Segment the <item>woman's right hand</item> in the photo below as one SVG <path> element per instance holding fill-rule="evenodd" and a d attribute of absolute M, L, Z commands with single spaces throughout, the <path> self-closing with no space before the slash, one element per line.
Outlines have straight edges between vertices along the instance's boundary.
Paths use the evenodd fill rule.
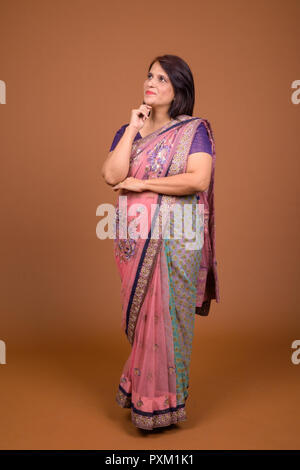
<path fill-rule="evenodd" d="M 129 126 L 133 128 L 138 132 L 143 128 L 145 121 L 149 118 L 152 107 L 151 106 L 146 104 L 142 104 L 138 109 L 133 109 L 131 112 L 131 117 L 130 121 Z"/>

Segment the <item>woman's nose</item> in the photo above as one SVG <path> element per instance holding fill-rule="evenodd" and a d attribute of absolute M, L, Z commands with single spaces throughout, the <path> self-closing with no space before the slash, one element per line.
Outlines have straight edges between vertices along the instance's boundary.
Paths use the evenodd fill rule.
<path fill-rule="evenodd" d="M 153 77 L 149 79 L 148 84 L 148 85 L 152 85 L 155 81 Z"/>

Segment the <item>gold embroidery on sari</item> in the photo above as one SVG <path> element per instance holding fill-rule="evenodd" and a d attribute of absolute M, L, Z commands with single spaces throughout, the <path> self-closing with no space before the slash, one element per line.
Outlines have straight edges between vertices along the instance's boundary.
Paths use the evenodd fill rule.
<path fill-rule="evenodd" d="M 116 401 L 120 407 L 125 408 L 131 408 L 131 412 L 132 420 L 133 424 L 138 427 L 143 429 L 150 430 L 157 427 L 162 427 L 188 420 L 185 409 L 185 403 L 176 409 L 168 408 L 165 410 L 156 410 L 154 414 L 148 413 L 148 415 L 144 414 L 140 411 L 134 407 L 131 398 L 131 394 L 128 396 L 121 390 L 119 388 L 116 397 Z M 142 406 L 143 402 L 140 396 L 136 404 L 137 407 Z M 165 395 L 165 402 L 164 404 L 167 408 L 169 403 L 169 398 Z M 185 398 L 182 399 L 185 401 Z"/>

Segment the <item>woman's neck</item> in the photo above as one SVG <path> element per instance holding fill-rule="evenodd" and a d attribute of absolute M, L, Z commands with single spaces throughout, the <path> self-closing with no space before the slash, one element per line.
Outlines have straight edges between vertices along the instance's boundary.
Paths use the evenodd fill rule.
<path fill-rule="evenodd" d="M 158 123 L 157 121 L 150 121 L 150 118 L 146 120 L 146 121 L 143 127 L 139 132 L 142 137 L 146 137 L 147 135 L 151 134 L 156 131 L 156 130 L 161 128 L 171 121 L 171 120 L 170 116 L 169 119 L 167 119 Z"/>
<path fill-rule="evenodd" d="M 168 122 L 171 120 L 171 119 L 168 112 L 167 113 L 167 109 L 164 105 L 164 107 L 156 107 L 152 108 L 150 116 L 146 121 L 148 127 L 149 125 L 149 129 L 155 128 L 159 128 L 163 126 Z"/>

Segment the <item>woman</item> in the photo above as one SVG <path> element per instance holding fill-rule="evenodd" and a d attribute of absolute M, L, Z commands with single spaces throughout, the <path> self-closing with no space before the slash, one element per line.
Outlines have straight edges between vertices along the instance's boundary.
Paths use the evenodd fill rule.
<path fill-rule="evenodd" d="M 138 109 L 132 110 L 130 123 L 122 126 L 116 134 L 102 171 L 104 179 L 115 191 L 121 190 L 116 208 L 116 237 L 114 241 L 115 257 L 121 279 L 122 311 L 122 326 L 132 347 L 131 352 L 123 368 L 116 397 L 117 403 L 124 408 L 130 408 L 133 425 L 147 430 L 170 425 L 187 419 L 185 405 L 188 395 L 189 373 L 195 314 L 208 315 L 212 298 L 219 302 L 219 291 L 215 250 L 214 199 L 215 146 L 211 126 L 207 120 L 192 116 L 194 104 L 194 84 L 192 74 L 187 64 L 175 55 L 163 55 L 155 58 L 150 65 L 144 85 L 144 102 Z M 191 234 L 201 243 L 193 244 Z M 187 221 L 191 230 L 184 230 Z M 162 214 L 170 214 L 168 219 Z"/>

